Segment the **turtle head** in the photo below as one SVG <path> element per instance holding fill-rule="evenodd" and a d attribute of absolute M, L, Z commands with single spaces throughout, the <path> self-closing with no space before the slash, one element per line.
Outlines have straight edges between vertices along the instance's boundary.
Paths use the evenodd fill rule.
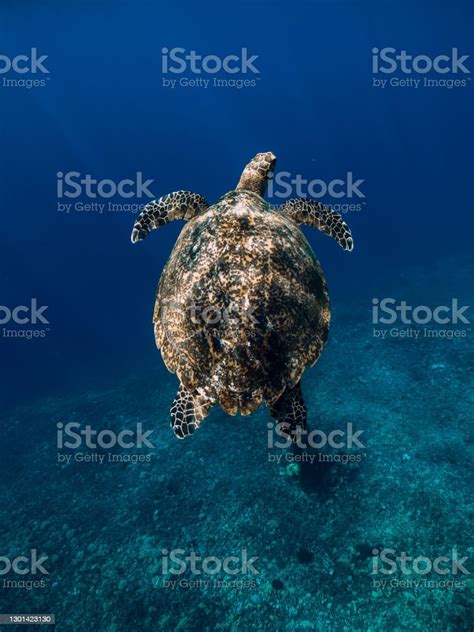
<path fill-rule="evenodd" d="M 254 192 L 263 197 L 265 193 L 269 174 L 273 169 L 276 162 L 276 158 L 272 152 L 264 152 L 256 155 L 246 166 L 243 171 L 236 188 L 238 190 L 245 190 Z"/>

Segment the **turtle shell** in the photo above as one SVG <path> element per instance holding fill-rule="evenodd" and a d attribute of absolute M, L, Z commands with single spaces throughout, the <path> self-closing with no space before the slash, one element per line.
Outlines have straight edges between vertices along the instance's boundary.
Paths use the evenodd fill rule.
<path fill-rule="evenodd" d="M 246 191 L 232 191 L 184 226 L 161 277 L 157 294 L 154 316 L 154 328 L 156 341 L 168 370 L 175 372 L 186 389 L 216 402 L 229 414 L 251 414 L 264 399 L 269 405 L 278 398 L 287 385 L 293 386 L 299 381 L 306 366 L 314 364 L 320 355 L 328 334 L 330 314 L 326 283 L 320 266 L 309 244 L 297 224 L 269 206 L 259 195 Z"/>

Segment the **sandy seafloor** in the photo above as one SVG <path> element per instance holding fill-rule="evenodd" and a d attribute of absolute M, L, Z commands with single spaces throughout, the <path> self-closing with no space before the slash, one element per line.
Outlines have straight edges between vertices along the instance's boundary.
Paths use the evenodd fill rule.
<path fill-rule="evenodd" d="M 305 374 L 303 385 L 309 411 L 309 426 L 328 432 L 352 424 L 355 430 L 361 429 L 364 448 L 319 450 L 333 459 L 342 453 L 356 455 L 356 462 L 329 461 L 304 464 L 298 474 L 286 466 L 294 451 L 267 448 L 268 412 L 263 408 L 249 418 L 231 418 L 216 409 L 189 441 L 177 441 L 169 429 L 168 410 L 178 382 L 164 370 L 157 354 L 157 370 L 61 397 L 42 399 L 8 411 L 1 429 L 2 457 L 0 538 L 10 558 L 33 549 L 48 556 L 43 588 L 4 587 L 4 579 L 24 579 L 10 574 L 0 578 L 0 612 L 55 613 L 58 631 L 193 630 L 309 630 L 329 632 L 452 632 L 472 630 L 472 575 L 404 575 L 399 568 L 392 576 L 373 575 L 373 549 L 394 549 L 415 557 L 449 555 L 453 549 L 472 559 L 473 490 L 472 469 L 473 428 L 472 419 L 474 359 L 470 326 L 464 339 L 374 338 L 368 301 L 334 301 L 331 338 L 317 366 Z M 162 573 L 162 550 L 177 548 L 203 556 L 257 555 L 257 575 L 231 576 L 222 572 L 205 580 L 237 580 L 237 584 L 203 587 L 189 571 L 179 576 Z M 56 423 L 75 422 L 117 432 L 142 424 L 156 447 L 133 450 L 57 449 Z M 471 285 L 472 267 L 457 268 L 455 278 L 446 263 L 433 270 L 405 271 L 389 289 L 398 296 L 425 295 L 434 305 L 464 290 Z M 146 455 L 145 463 L 107 463 L 107 453 Z M 458 580 L 464 585 L 400 586 L 401 580 Z M 74 461 L 85 453 L 106 455 L 103 463 Z M 58 453 L 72 455 L 71 463 L 58 463 Z M 395 583 L 383 588 L 373 583 L 381 577 Z M 172 589 L 163 582 L 175 579 L 186 585 Z"/>

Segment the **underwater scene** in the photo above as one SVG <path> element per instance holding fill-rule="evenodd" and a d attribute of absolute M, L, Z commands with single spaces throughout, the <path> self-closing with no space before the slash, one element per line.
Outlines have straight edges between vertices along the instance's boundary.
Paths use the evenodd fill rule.
<path fill-rule="evenodd" d="M 0 630 L 100 631 L 467 632 L 474 630 L 473 318 L 474 288 L 472 165 L 473 161 L 472 4 L 466 0 L 412 3 L 366 0 L 246 1 L 235 4 L 101 0 L 63 3 L 46 0 L 40 3 L 4 1 L 0 9 L 1 212 L 0 380 Z"/>

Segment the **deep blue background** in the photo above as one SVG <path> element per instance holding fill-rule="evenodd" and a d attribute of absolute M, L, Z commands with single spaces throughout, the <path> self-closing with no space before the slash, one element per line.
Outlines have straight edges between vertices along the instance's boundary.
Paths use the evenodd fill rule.
<path fill-rule="evenodd" d="M 363 180 L 367 204 L 361 212 L 347 215 L 357 243 L 353 254 L 343 253 L 333 242 L 315 231 L 306 231 L 325 270 L 334 297 L 357 296 L 370 307 L 370 286 L 375 279 L 382 290 L 399 273 L 421 264 L 428 267 L 455 254 L 472 252 L 472 86 L 462 89 L 374 89 L 371 85 L 371 49 L 389 46 L 419 54 L 439 55 L 457 46 L 461 54 L 470 53 L 472 29 L 472 2 L 320 2 L 205 4 L 137 2 L 3 2 L 0 11 L 0 53 L 12 56 L 37 48 L 40 54 L 48 54 L 49 82 L 43 89 L 2 88 L 0 92 L 1 124 L 1 281 L 0 304 L 12 306 L 29 302 L 32 296 L 48 306 L 51 334 L 44 340 L 1 340 L 2 395 L 10 402 L 72 386 L 82 387 L 110 376 L 124 375 L 161 362 L 154 348 L 151 321 L 156 283 L 181 227 L 178 222 L 151 236 L 146 242 L 132 247 L 129 237 L 134 218 L 130 213 L 101 215 L 57 213 L 56 172 L 75 170 L 118 181 L 140 172 L 156 181 L 151 189 L 156 196 L 182 188 L 196 191 L 212 201 L 235 186 L 243 166 L 256 151 L 274 151 L 280 169 L 330 180 L 350 171 Z M 180 47 L 223 56 L 248 48 L 250 54 L 257 54 L 260 77 L 257 87 L 242 89 L 164 89 L 161 85 L 161 47 Z"/>

